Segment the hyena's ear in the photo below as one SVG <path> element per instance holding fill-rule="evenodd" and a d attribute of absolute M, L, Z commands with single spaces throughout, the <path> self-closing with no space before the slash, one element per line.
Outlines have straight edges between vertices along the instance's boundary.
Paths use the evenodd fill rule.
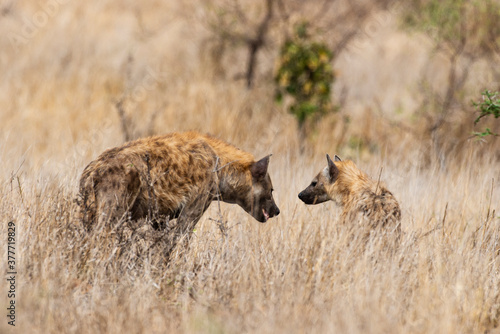
<path fill-rule="evenodd" d="M 339 172 L 338 168 L 337 167 L 328 154 L 325 156 L 327 157 L 329 174 L 330 180 L 331 183 L 335 182 L 336 178 L 337 179 Z M 335 161 L 340 161 L 340 157 L 339 159 L 336 155 L 335 157 Z M 336 159 L 338 158 L 339 160 Z"/>
<path fill-rule="evenodd" d="M 264 178 L 267 173 L 269 163 L 269 159 L 271 155 L 269 155 L 254 163 L 251 167 L 251 173 L 253 178 L 257 180 Z"/>

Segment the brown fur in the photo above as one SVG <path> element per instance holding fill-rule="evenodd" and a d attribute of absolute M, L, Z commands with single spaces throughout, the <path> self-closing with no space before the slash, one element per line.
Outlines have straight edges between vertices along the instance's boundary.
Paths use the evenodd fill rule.
<path fill-rule="evenodd" d="M 252 155 L 214 137 L 193 132 L 185 132 L 140 139 L 106 151 L 88 165 L 83 172 L 80 182 L 81 209 L 83 222 L 89 230 L 96 223 L 104 224 L 126 219 L 134 220 L 149 217 L 156 228 L 161 227 L 160 217 L 166 220 L 177 218 L 177 225 L 181 233 L 192 230 L 197 222 L 213 200 L 219 199 L 226 202 L 237 204 L 259 221 L 264 222 L 280 213 L 272 197 L 272 184 L 267 171 L 269 156 L 256 162 Z"/>
<path fill-rule="evenodd" d="M 367 219 L 374 227 L 379 226 L 397 229 L 399 234 L 400 226 L 401 212 L 397 201 L 392 194 L 383 183 L 371 179 L 352 162 L 348 160 L 342 161 L 336 155 L 334 163 L 327 154 L 328 166 L 315 177 L 310 185 L 303 191 L 299 194 L 299 198 L 307 204 L 318 204 L 326 201 L 331 200 L 343 208 L 341 219 L 342 222 L 350 222 L 360 218 Z"/>

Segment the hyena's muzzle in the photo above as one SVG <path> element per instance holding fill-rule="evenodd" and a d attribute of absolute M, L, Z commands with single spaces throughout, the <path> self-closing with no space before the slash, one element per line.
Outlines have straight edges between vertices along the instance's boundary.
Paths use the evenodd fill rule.
<path fill-rule="evenodd" d="M 258 222 L 264 223 L 271 218 L 279 215 L 280 211 L 276 204 L 272 195 L 268 196 L 264 196 L 260 199 L 256 199 L 254 207 L 252 211 L 252 215 Z"/>
<path fill-rule="evenodd" d="M 299 193 L 298 197 L 306 204 L 310 205 L 315 204 L 319 204 L 330 200 L 326 192 L 326 191 L 322 185 L 318 185 L 318 181 L 313 181 L 308 187 Z"/>

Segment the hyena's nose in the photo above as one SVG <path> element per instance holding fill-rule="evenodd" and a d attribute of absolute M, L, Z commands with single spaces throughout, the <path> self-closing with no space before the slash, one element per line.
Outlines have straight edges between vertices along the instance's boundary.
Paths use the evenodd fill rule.
<path fill-rule="evenodd" d="M 276 204 L 274 204 L 270 207 L 269 211 L 270 215 L 270 217 L 274 217 L 279 215 L 280 213 L 280 211 Z"/>
<path fill-rule="evenodd" d="M 304 192 L 300 192 L 298 195 L 299 199 L 303 200 Z"/>

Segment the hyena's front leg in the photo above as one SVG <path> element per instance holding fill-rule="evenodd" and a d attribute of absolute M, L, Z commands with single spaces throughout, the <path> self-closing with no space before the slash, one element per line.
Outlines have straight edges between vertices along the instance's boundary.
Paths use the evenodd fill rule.
<path fill-rule="evenodd" d="M 201 194 L 185 206 L 182 210 L 173 229 L 169 233 L 168 241 L 170 244 L 167 253 L 167 258 L 170 257 L 171 253 L 177 244 L 182 240 L 187 245 L 192 235 L 193 230 L 203 214 L 209 206 L 211 202 L 211 197 L 207 194 Z"/>

